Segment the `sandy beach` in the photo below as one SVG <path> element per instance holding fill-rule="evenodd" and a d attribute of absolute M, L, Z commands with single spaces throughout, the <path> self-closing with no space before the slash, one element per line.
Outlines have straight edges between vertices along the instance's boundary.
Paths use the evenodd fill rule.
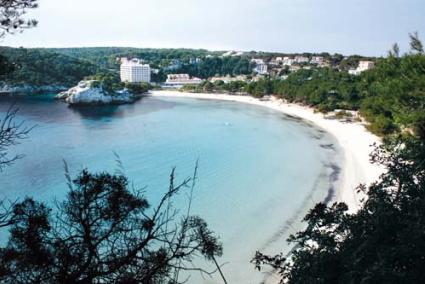
<path fill-rule="evenodd" d="M 342 169 L 340 187 L 336 194 L 335 201 L 344 201 L 349 207 L 350 211 L 355 211 L 359 208 L 361 196 L 356 192 L 356 187 L 362 183 L 367 185 L 377 180 L 383 171 L 383 168 L 370 163 L 369 154 L 373 149 L 372 145 L 375 143 L 380 143 L 380 139 L 366 130 L 365 126 L 359 122 L 343 122 L 336 119 L 327 119 L 323 114 L 314 112 L 313 109 L 295 104 L 289 104 L 280 99 L 273 97 L 269 100 L 261 100 L 248 96 L 243 96 L 223 94 L 191 93 L 187 93 L 176 91 L 152 91 L 149 96 L 158 97 L 186 97 L 204 99 L 210 99 L 232 101 L 266 107 L 283 113 L 289 115 L 298 117 L 315 124 L 335 137 L 343 151 L 344 161 L 342 165 Z"/>

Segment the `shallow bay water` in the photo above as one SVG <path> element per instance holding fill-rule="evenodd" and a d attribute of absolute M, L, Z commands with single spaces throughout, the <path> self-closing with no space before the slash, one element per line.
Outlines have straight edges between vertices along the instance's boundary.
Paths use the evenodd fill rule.
<path fill-rule="evenodd" d="M 179 98 L 145 98 L 132 105 L 72 108 L 47 96 L 13 98 L 0 97 L 0 115 L 3 115 L 13 101 L 20 108 L 18 120 L 25 120 L 26 126 L 36 125 L 29 138 L 13 149 L 15 153 L 25 154 L 23 158 L 0 174 L 0 197 L 14 199 L 29 196 L 48 202 L 64 199 L 67 189 L 64 174 L 64 159 L 74 177 L 83 167 L 93 171 L 113 171 L 120 169 L 124 171 L 136 188 L 143 188 L 150 202 L 155 205 L 163 193 L 167 190 L 170 170 L 176 166 L 177 181 L 192 176 L 196 161 L 199 160 L 198 176 L 192 202 L 192 213 L 203 217 L 223 241 L 224 253 L 221 262 L 227 262 L 223 269 L 230 283 L 259 283 L 265 276 L 255 271 L 249 261 L 257 249 L 274 254 L 288 247 L 285 240 L 289 233 L 293 233 L 301 227 L 299 221 L 308 208 L 332 195 L 338 176 L 338 168 L 341 158 L 335 140 L 324 132 L 300 120 L 266 108 L 233 102 Z M 187 205 L 187 194 L 182 193 L 175 201 L 175 206 L 184 210 Z M 198 275 L 194 275 L 189 283 L 211 283 Z M 118 156 L 123 167 L 117 165 L 115 152 Z M 6 239 L 4 232 L 0 239 Z"/>

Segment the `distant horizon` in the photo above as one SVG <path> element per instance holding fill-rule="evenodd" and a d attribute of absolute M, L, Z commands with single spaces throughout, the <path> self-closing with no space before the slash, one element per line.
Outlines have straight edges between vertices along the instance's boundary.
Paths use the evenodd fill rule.
<path fill-rule="evenodd" d="M 268 0 L 264 1 L 248 0 L 217 0 L 213 2 L 202 0 L 182 0 L 178 2 L 167 0 L 123 0 L 118 3 L 96 0 L 39 0 L 40 7 L 27 12 L 27 18 L 33 18 L 39 21 L 39 25 L 21 34 L 10 35 L 0 42 L 3 46 L 34 48 L 119 47 L 152 48 L 178 48 L 205 49 L 213 51 L 239 50 L 284 53 L 318 53 L 323 52 L 377 57 L 385 55 L 394 43 L 398 43 L 402 53 L 409 51 L 409 41 L 408 34 L 417 31 L 420 37 L 425 39 L 425 24 L 423 20 L 424 0 L 356 0 L 347 2 L 338 0 Z"/>

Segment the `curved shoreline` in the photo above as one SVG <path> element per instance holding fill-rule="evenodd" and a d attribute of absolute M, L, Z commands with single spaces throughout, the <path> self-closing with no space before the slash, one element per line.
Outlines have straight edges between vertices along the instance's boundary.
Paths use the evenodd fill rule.
<path fill-rule="evenodd" d="M 245 96 L 222 94 L 192 93 L 188 93 L 176 91 L 151 91 L 149 96 L 156 97 L 181 97 L 218 100 L 232 101 L 266 107 L 280 112 L 284 114 L 297 117 L 313 123 L 323 129 L 335 138 L 342 150 L 343 160 L 340 187 L 335 193 L 335 197 L 334 201 L 341 201 L 346 203 L 351 211 L 355 211 L 359 209 L 360 205 L 360 200 L 363 196 L 357 193 L 356 189 L 359 184 L 364 184 L 368 185 L 376 181 L 383 172 L 383 168 L 370 163 L 369 159 L 369 155 L 373 148 L 372 144 L 381 143 L 379 138 L 366 130 L 365 126 L 361 123 L 348 123 L 333 119 L 326 119 L 323 114 L 315 113 L 313 109 L 295 104 L 290 104 L 274 97 L 270 100 L 266 101 L 262 101 L 250 96 Z"/>

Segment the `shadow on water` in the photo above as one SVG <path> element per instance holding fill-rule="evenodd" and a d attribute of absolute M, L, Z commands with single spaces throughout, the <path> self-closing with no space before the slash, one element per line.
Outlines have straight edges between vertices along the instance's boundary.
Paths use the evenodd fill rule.
<path fill-rule="evenodd" d="M 66 120 L 67 116 L 66 105 L 59 101 L 54 99 L 54 94 L 50 95 L 26 95 L 0 96 L 0 113 L 4 113 L 12 106 L 19 108 L 18 115 L 25 119 L 29 119 L 33 120 L 37 122 L 49 122 L 49 120 L 53 119 L 60 122 Z"/>
<path fill-rule="evenodd" d="M 144 115 L 154 112 L 175 107 L 177 103 L 159 99 L 146 97 L 139 100 L 133 103 L 129 104 L 103 105 L 80 105 L 68 106 L 69 110 L 80 118 L 84 120 L 101 121 L 110 121 L 113 119 L 135 116 Z"/>
<path fill-rule="evenodd" d="M 111 119 L 115 117 L 122 117 L 124 116 L 124 112 L 120 107 L 119 105 L 106 105 L 104 106 L 68 106 L 68 109 L 72 111 L 75 114 L 83 119 L 96 120 L 100 120 Z"/>
<path fill-rule="evenodd" d="M 147 97 L 137 101 L 133 104 L 111 105 L 70 106 L 65 102 L 54 99 L 54 95 L 47 95 L 30 95 L 0 96 L 0 113 L 5 112 L 9 109 L 11 105 L 15 105 L 20 109 L 19 113 L 24 115 L 24 118 L 28 118 L 36 122 L 47 123 L 54 122 L 58 123 L 63 122 L 67 122 L 79 120 L 84 121 L 104 121 L 106 122 L 125 117 L 132 116 L 145 115 L 145 114 L 175 107 L 176 102 Z"/>
<path fill-rule="evenodd" d="M 56 94 L 46 94 L 40 95 L 36 94 L 38 95 L 0 95 L 0 109 L 3 109 L 5 105 L 9 105 L 12 103 L 21 105 L 26 105 L 35 103 L 42 104 L 50 104 L 56 101 L 54 98 Z"/>

